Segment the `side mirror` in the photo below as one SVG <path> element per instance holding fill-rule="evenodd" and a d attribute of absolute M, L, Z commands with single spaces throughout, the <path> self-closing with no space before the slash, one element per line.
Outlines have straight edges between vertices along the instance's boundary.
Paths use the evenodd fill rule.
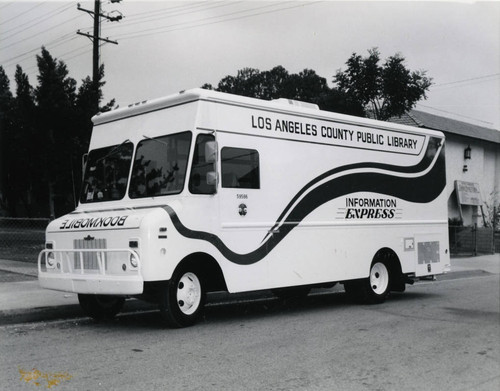
<path fill-rule="evenodd" d="M 206 179 L 207 185 L 215 187 L 214 188 L 214 190 L 216 189 L 218 180 L 217 173 L 218 172 L 212 171 L 208 171 L 206 175 Z M 214 192 L 215 194 L 215 191 Z"/>
<path fill-rule="evenodd" d="M 216 141 L 207 141 L 205 144 L 205 162 L 208 163 L 215 163 L 217 160 L 217 152 L 218 148 L 217 143 Z"/>

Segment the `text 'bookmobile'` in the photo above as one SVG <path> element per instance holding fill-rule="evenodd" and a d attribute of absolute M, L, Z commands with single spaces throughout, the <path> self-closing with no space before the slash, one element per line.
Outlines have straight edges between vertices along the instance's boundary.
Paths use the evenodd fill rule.
<path fill-rule="evenodd" d="M 309 288 L 342 282 L 348 294 L 365 302 L 382 302 L 390 291 L 402 291 L 417 278 L 443 273 L 449 269 L 444 142 L 443 133 L 321 111 L 314 105 L 286 100 L 266 101 L 199 89 L 194 89 L 171 96 L 134 105 L 93 117 L 94 125 L 79 203 L 75 211 L 51 222 L 46 232 L 46 248 L 39 256 L 39 281 L 44 288 L 78 293 L 79 301 L 86 312 L 94 318 L 111 317 L 120 310 L 125 297 L 133 296 L 157 302 L 162 315 L 169 324 L 180 327 L 195 323 L 203 309 L 206 293 L 212 291 L 240 292 L 272 289 L 279 295 L 295 292 L 307 293 Z"/>

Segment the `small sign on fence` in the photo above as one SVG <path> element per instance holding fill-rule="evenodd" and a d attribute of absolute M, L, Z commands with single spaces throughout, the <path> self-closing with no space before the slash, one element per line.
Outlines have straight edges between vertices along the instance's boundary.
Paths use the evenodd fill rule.
<path fill-rule="evenodd" d="M 482 201 L 481 194 L 479 184 L 475 183 L 456 180 L 455 183 L 455 187 L 458 199 L 459 204 L 463 205 L 482 206 Z"/>

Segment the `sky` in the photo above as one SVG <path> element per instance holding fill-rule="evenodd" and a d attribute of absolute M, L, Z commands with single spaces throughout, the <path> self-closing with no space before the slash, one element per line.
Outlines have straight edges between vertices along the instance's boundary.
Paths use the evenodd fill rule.
<path fill-rule="evenodd" d="M 102 21 L 101 36 L 118 43 L 104 43 L 100 49 L 100 60 L 105 66 L 104 99 L 108 101 L 114 98 L 119 106 L 172 94 L 208 83 L 215 85 L 226 75 L 235 75 L 241 68 L 250 67 L 264 71 L 280 65 L 293 74 L 311 68 L 333 85 L 333 77 L 337 70 L 346 68 L 345 63 L 352 53 L 367 55 L 370 48 L 378 47 L 383 61 L 398 52 L 405 58 L 407 67 L 412 70 L 425 70 L 434 83 L 427 94 L 427 100 L 420 101 L 416 109 L 500 130 L 500 1 L 477 2 L 383 1 L 215 1 L 157 1 L 123 0 L 118 3 L 102 0 L 102 14 L 123 17 L 119 22 Z M 92 33 L 93 16 L 77 9 L 77 1 L 0 1 L 0 61 L 11 81 L 11 91 L 15 93 L 14 72 L 18 63 L 28 75 L 32 85 L 37 86 L 36 56 L 44 45 L 53 56 L 67 64 L 70 74 L 80 85 L 83 78 L 92 74 L 92 41 L 76 32 Z M 93 10 L 94 1 L 79 1 L 82 9 Z"/>

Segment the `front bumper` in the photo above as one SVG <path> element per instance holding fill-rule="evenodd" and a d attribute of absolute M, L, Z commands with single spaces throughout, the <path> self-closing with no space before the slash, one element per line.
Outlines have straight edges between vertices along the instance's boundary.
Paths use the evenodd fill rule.
<path fill-rule="evenodd" d="M 144 283 L 141 272 L 141 261 L 139 255 L 131 249 L 46 249 L 39 254 L 38 261 L 38 274 L 40 287 L 48 289 L 85 294 L 136 295 L 143 293 Z M 135 266 L 131 265 L 130 260 L 133 256 Z"/>

